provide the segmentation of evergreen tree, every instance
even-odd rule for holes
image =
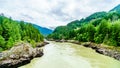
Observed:
[[[1,17],[0,15],[0,51],[3,50],[11,48],[16,42],[25,41],[30,43],[34,45],[35,47],[35,43],[43,41],[43,37],[39,31],[37,31],[39,30],[35,28],[32,24],[28,23],[26,23],[23,21],[20,22],[12,20],[12,18],[8,18],[2,15]]]

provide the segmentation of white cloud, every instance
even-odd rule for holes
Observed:
[[[30,22],[37,24],[41,26],[48,27],[55,27],[61,25],[65,25],[71,21],[78,19],[82,19],[80,18],[85,17],[95,12],[102,11],[108,11],[120,3],[120,1],[118,0],[0,0],[0,13],[4,13],[5,15],[10,16],[14,19],[18,20],[22,20]]]

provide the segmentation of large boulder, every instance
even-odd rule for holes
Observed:
[[[3,52],[2,56],[0,60],[1,60],[0,63],[0,68],[16,68],[22,65],[29,63],[31,59],[33,59],[35,57],[39,57],[43,55],[43,50],[39,48],[34,48],[28,43],[21,43],[17,44],[14,48],[13,46],[9,51],[5,52]]]
[[[81,44],[86,47],[90,47],[91,46],[91,42],[88,42]]]

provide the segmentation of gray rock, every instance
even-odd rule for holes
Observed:
[[[16,46],[11,48],[9,51],[5,52],[3,57],[5,58],[0,60],[3,60],[1,61],[0,62],[0,68],[16,68],[22,65],[29,63],[31,59],[33,59],[35,57],[41,57],[43,54],[43,50],[39,48],[32,48],[32,46],[30,44],[26,43],[21,43]]]

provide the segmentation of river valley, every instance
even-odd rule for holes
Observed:
[[[31,62],[31,63],[28,64],[20,67],[18,68],[120,68],[120,62],[116,60],[113,58],[99,54],[95,52],[95,51],[90,48],[87,48],[76,44],[70,43],[65,43],[67,42],[62,43],[58,42],[48,42],[51,44],[49,44],[44,47],[43,46],[44,54],[42,57],[38,58],[34,58]]]

